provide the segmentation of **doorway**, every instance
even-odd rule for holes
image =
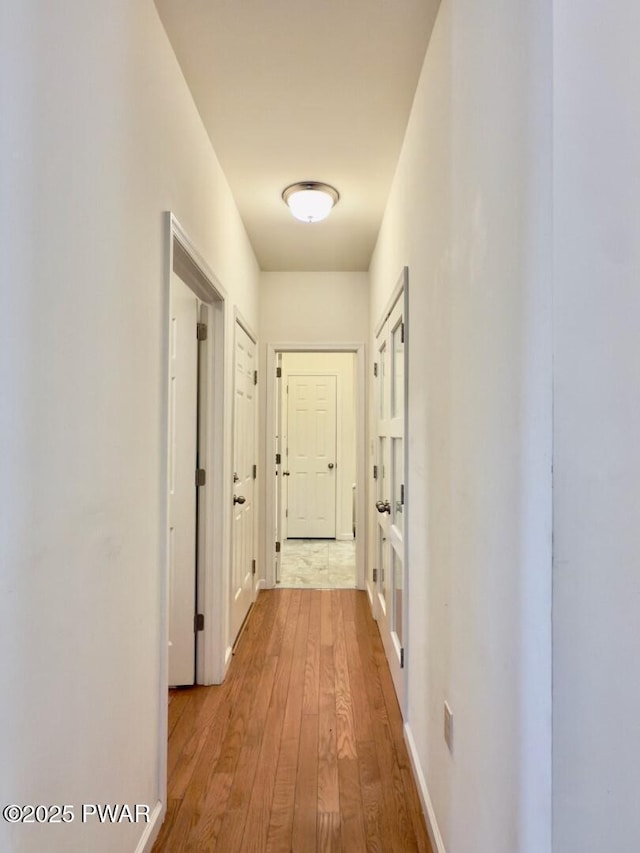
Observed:
[[[312,348],[268,345],[267,350],[267,449],[267,526],[267,584],[300,588],[362,588],[364,584],[364,528],[357,522],[364,516],[364,453],[364,346],[356,344],[351,346],[316,346]]]
[[[225,665],[224,637],[220,629],[225,615],[222,594],[225,584],[222,568],[228,558],[223,532],[229,520],[220,501],[213,498],[222,493],[225,485],[224,422],[225,371],[224,366],[224,340],[226,301],[223,289],[174,216],[168,212],[164,336],[167,370],[163,406],[165,467],[162,487],[164,518],[161,533],[161,564],[163,568],[161,693],[165,693],[170,684],[213,684],[222,681]],[[182,497],[175,494],[179,475]],[[176,530],[176,520],[183,525],[182,531]],[[183,366],[174,364],[177,357]]]

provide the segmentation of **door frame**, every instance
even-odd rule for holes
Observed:
[[[235,444],[236,436],[235,432],[236,382],[236,341],[237,329],[239,325],[255,345],[255,367],[259,375],[259,347],[258,338],[255,332],[243,316],[236,305],[234,309],[232,354],[231,358],[233,378],[231,392],[231,450],[230,454],[231,486],[229,521],[230,558],[228,575],[229,579],[227,594],[227,619],[231,624],[231,599],[233,591],[231,582],[233,554],[233,493],[235,489],[233,482],[233,468],[235,456]],[[253,551],[258,565],[258,531],[259,527],[258,498],[260,486],[259,443],[259,385],[256,381],[255,386],[254,426],[254,453],[256,468],[256,476],[254,486],[254,508]],[[245,621],[255,601],[260,585],[260,567],[256,564],[256,572],[253,577],[252,584],[252,601],[245,617]],[[232,644],[236,643],[237,637],[229,637]],[[229,636],[230,626],[226,633]],[[230,646],[227,652],[232,651]]]
[[[276,485],[275,462],[276,432],[276,408],[278,404],[278,395],[276,387],[276,367],[278,354],[287,352],[332,353],[341,352],[354,354],[356,358],[356,504],[355,512],[356,534],[356,588],[365,589],[365,570],[368,541],[368,514],[365,510],[367,485],[366,470],[366,436],[367,424],[365,400],[366,391],[365,370],[366,348],[364,342],[334,343],[300,343],[279,342],[266,344],[266,382],[265,386],[266,404],[266,452],[264,486],[262,493],[265,509],[265,539],[264,546],[265,588],[275,587],[275,540],[272,535],[276,524],[274,500]]]
[[[159,743],[158,790],[163,814],[166,807],[168,722],[169,557],[169,449],[170,323],[171,276],[174,271],[187,283],[206,308],[209,329],[207,339],[203,344],[201,367],[200,465],[207,473],[206,485],[200,488],[198,504],[198,563],[197,596],[198,610],[205,614],[205,630],[196,633],[196,681],[200,684],[213,684],[222,682],[226,666],[225,643],[226,609],[228,580],[224,571],[229,559],[228,527],[224,501],[215,497],[225,494],[225,484],[228,480],[228,463],[225,457],[225,417],[227,388],[225,381],[225,331],[227,322],[228,300],[223,287],[172,212],[165,212],[165,250],[162,325],[162,357],[165,365],[161,393],[161,429],[159,494],[160,510],[159,555],[160,585],[159,639],[160,644],[159,697]]]
[[[404,461],[404,515],[403,538],[403,596],[402,621],[405,638],[404,647],[404,674],[402,695],[397,697],[403,717],[406,715],[408,691],[408,664],[411,654],[408,641],[409,635],[409,613],[410,581],[408,556],[409,552],[410,520],[411,508],[410,497],[409,430],[408,410],[409,406],[409,351],[410,333],[409,310],[409,268],[405,265],[373,330],[373,351],[376,352],[376,340],[398,302],[402,300],[402,307],[404,327],[404,425],[403,451]],[[369,553],[375,557],[377,552],[374,538],[377,534],[374,502],[375,482],[372,478],[371,497],[368,517],[371,521],[370,526]],[[373,617],[377,622],[379,612],[377,591],[371,579],[372,562],[370,559],[366,576],[366,587]],[[373,438],[377,433],[377,401],[372,373],[371,380],[371,434]]]

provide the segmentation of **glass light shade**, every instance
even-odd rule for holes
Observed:
[[[303,182],[289,186],[281,195],[295,218],[303,222],[311,223],[320,221],[326,218],[339,198],[338,192],[328,185],[315,182]]]

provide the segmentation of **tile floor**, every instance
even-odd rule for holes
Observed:
[[[291,588],[356,588],[355,539],[342,541],[319,539],[290,539],[283,542],[282,547],[279,586]]]

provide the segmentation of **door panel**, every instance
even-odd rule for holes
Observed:
[[[378,575],[375,587],[377,602],[377,616],[381,635],[398,697],[402,706],[404,691],[404,676],[403,669],[405,561],[404,538],[404,439],[405,377],[403,319],[403,302],[401,296],[380,332],[376,341],[378,370],[376,383],[377,405],[377,462],[378,474],[375,517],[377,545]]]
[[[253,562],[255,555],[255,502],[253,468],[257,458],[256,439],[256,399],[254,377],[256,366],[256,345],[240,324],[236,322],[235,335],[234,431],[234,480],[233,535],[231,583],[231,638],[235,638],[247,614],[254,597]]]
[[[331,375],[304,376],[292,374],[289,378],[288,407],[288,449],[287,464],[290,475],[287,479],[288,499],[288,525],[287,534],[289,538],[336,538],[336,377]]]
[[[195,638],[194,629],[196,577],[196,494],[195,475],[197,460],[198,347],[197,337],[198,299],[192,291],[177,275],[173,275],[171,283],[170,366],[169,481],[169,680],[171,686],[194,684],[195,671]]]

